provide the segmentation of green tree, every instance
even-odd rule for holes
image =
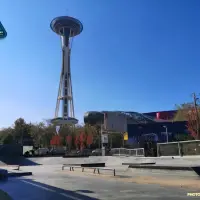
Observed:
[[[10,126],[9,128],[5,128],[0,131],[0,140],[1,144],[10,144],[15,143],[14,136],[14,131]]]
[[[118,148],[123,146],[123,138],[124,138],[122,133],[108,133],[109,139],[109,146],[112,148]]]
[[[29,123],[28,125],[23,118],[21,118],[17,119],[14,123],[14,137],[17,142],[22,143],[24,138],[30,137],[30,131],[31,127]]]
[[[29,125],[31,126],[30,130],[30,134],[33,140],[34,144],[34,146],[38,147],[43,146],[44,146],[45,141],[44,143],[45,138],[44,133],[45,135],[45,126],[43,122],[38,123],[33,124]]]

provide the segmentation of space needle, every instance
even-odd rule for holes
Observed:
[[[78,123],[78,121],[75,117],[74,110],[74,103],[73,98],[72,83],[71,74],[70,61],[73,38],[81,33],[83,29],[83,27],[82,23],[78,20],[72,17],[66,16],[63,16],[53,19],[50,25],[51,29],[61,37],[62,57],[62,65],[61,69],[59,86],[56,105],[55,114],[54,118],[50,122],[57,125],[57,126],[61,126],[67,124],[74,125]],[[61,103],[61,116],[59,116],[60,105]]]

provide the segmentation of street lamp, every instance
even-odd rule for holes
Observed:
[[[104,145],[105,141],[104,142],[105,138],[102,136],[104,136],[104,132],[103,127],[105,125],[101,124],[100,136],[101,142],[101,150],[102,156],[105,156],[105,149]]]
[[[163,126],[164,129],[165,127],[166,133],[165,131],[167,142],[168,144],[168,131],[167,126]]]

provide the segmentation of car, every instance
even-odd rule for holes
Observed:
[[[92,156],[101,156],[102,154],[102,149],[96,149],[92,151]],[[107,157],[108,156],[112,155],[111,150],[109,149],[105,149],[105,153]]]
[[[47,148],[40,148],[36,150],[35,151],[35,155],[40,156],[44,156],[49,154],[49,149]]]
[[[100,149],[96,149],[92,151],[92,156],[98,156],[102,155],[102,150]]]
[[[80,156],[88,156],[92,155],[92,153],[90,149],[84,149],[79,151],[76,153]]]
[[[50,154],[53,155],[65,155],[66,151],[67,150],[63,147],[55,147],[57,148],[53,148],[50,150]]]

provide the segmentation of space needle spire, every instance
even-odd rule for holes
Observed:
[[[52,30],[59,35],[60,35],[61,39],[62,55],[62,65],[61,69],[59,86],[56,105],[55,114],[54,118],[50,121],[58,125],[71,124],[75,124],[79,121],[75,118],[74,107],[73,94],[72,85],[71,70],[70,61],[73,39],[74,37],[82,32],[83,28],[83,27],[82,23],[78,20],[74,18],[67,16],[61,16],[63,17],[58,17],[52,20],[51,24],[50,25]],[[61,115],[59,118],[60,103],[62,108],[61,111]]]

